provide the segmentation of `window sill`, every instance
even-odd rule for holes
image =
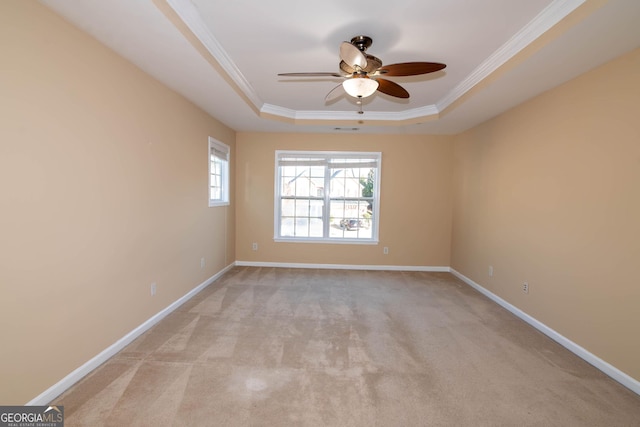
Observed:
[[[376,245],[380,242],[376,239],[367,240],[359,239],[342,239],[320,238],[316,239],[312,238],[294,238],[278,237],[274,237],[274,242],[281,243],[309,243],[332,244],[340,244],[363,245]]]
[[[225,206],[229,206],[230,204],[230,202],[214,202],[210,201],[208,206],[211,207]]]

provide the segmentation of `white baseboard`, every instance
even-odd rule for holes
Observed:
[[[454,269],[449,269],[452,274],[487,297],[512,313],[521,319],[590,364],[621,384],[640,396],[640,382],[616,368],[610,364],[596,356],[577,344],[537,320],[467,277],[460,273]]]
[[[435,272],[450,272],[450,268],[443,266],[406,266],[384,265],[362,265],[340,264],[323,264],[301,263],[258,262],[245,261],[236,261],[237,266],[265,267],[286,268],[317,269],[337,269],[360,270],[393,271],[412,271]]]
[[[457,271],[449,267],[397,266],[363,265],[285,263],[236,261],[214,275],[199,285],[133,330],[103,351],[26,404],[27,405],[46,405],[88,374],[105,362],[169,314],[175,310],[207,286],[219,278],[235,265],[241,266],[325,269],[379,270],[404,271],[449,272],[493,301],[509,311],[618,382],[640,396],[640,382],[611,365],[514,306]]]
[[[235,265],[231,264],[220,271],[156,314],[84,364],[76,369],[61,380],[39,395],[26,404],[30,406],[34,405],[38,406],[42,405],[46,405],[88,374],[105,362],[169,314],[175,310],[207,286],[212,283]]]

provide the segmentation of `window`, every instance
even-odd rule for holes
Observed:
[[[209,138],[209,206],[220,206],[229,204],[229,162],[230,150],[228,146],[210,137]]]
[[[377,243],[378,235],[379,189],[381,153],[345,152],[308,152],[276,151],[275,211],[275,239],[283,241],[323,241],[361,243]]]

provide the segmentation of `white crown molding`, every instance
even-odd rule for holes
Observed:
[[[273,115],[288,119],[295,120],[296,118],[297,110],[287,108],[276,105],[264,103],[262,106],[259,113],[264,114]]]
[[[452,104],[475,86],[494,72],[509,60],[558,23],[587,0],[555,0],[482,63],[466,78],[450,92],[436,103],[438,110],[442,111]]]
[[[188,0],[166,0],[167,3],[215,59],[246,97],[249,100],[253,103],[256,110],[260,110],[263,102],[245,77],[221,45],[209,30],[196,7]]]
[[[401,124],[407,121],[415,121],[436,117],[444,110],[464,95],[543,34],[584,3],[587,0],[555,0],[475,69],[459,84],[435,104],[399,112],[366,111],[366,120]],[[306,111],[294,110],[271,104],[264,103],[224,49],[209,30],[196,7],[188,0],[166,0],[167,3],[205,47],[239,89],[253,105],[256,111],[260,111],[261,116],[281,118],[290,120],[319,121],[363,120],[363,116],[351,111]]]
[[[436,105],[432,105],[399,112],[366,111],[364,115],[359,114],[355,111],[306,111],[294,110],[271,104],[264,103],[260,111],[261,114],[271,115],[293,120],[306,120],[329,121],[352,120],[363,120],[363,119],[375,121],[402,122],[410,120],[425,119],[436,116],[440,113]]]

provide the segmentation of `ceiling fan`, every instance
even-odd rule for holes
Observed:
[[[342,83],[330,91],[324,99],[328,101],[342,94],[341,88],[349,95],[358,99],[360,104],[361,99],[372,95],[377,91],[399,98],[409,98],[409,93],[399,84],[381,77],[410,76],[431,73],[444,69],[446,65],[441,63],[427,62],[411,62],[391,64],[383,66],[382,61],[378,58],[365,52],[374,43],[371,37],[361,35],[352,38],[350,42],[341,42],[339,52],[341,60],[339,66],[341,72],[313,72],[281,73],[277,76],[290,77],[335,77],[345,79]]]

